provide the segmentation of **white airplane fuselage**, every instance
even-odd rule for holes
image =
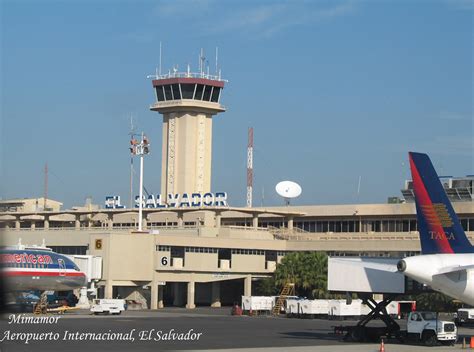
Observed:
[[[474,253],[468,253],[464,254],[433,254],[410,257],[405,258],[399,262],[399,270],[409,277],[419,282],[427,285],[435,290],[446,294],[466,303],[474,306]]]

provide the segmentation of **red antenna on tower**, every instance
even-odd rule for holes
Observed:
[[[253,128],[251,127],[249,128],[248,129],[248,137],[247,160],[247,207],[252,207],[252,203],[253,183]]]

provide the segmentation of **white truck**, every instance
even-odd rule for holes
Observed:
[[[121,312],[125,310],[125,299],[94,299],[90,311],[94,314],[98,314],[102,313],[109,314],[121,314]]]
[[[422,341],[426,346],[431,346],[435,345],[439,342],[448,345],[453,345],[457,339],[457,329],[454,322],[439,320],[436,313],[432,312],[420,312],[416,311],[410,313],[408,317],[407,326],[406,337],[411,340]]]
[[[460,326],[463,324],[470,323],[474,323],[474,308],[460,308],[462,309],[458,309],[455,321],[458,326]]]

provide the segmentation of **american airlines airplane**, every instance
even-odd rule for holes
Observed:
[[[45,247],[27,247],[20,244],[15,247],[8,247],[0,248],[0,275],[5,285],[5,291],[24,291],[28,290],[51,291],[66,291],[82,287],[87,285],[86,276],[71,259],[63,255],[54,252],[50,249]]]
[[[407,276],[436,290],[466,303],[474,306],[474,247],[469,241],[458,219],[435,170],[429,158],[426,154],[410,152],[409,157],[412,176],[421,246],[422,255],[406,258],[399,261],[397,268]]]

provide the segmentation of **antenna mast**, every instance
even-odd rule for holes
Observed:
[[[217,77],[218,73],[218,47],[216,47],[215,65],[215,74]]]
[[[161,76],[162,62],[162,43],[160,40],[160,47],[159,52],[160,50],[159,63],[159,76]]]
[[[251,128],[248,128],[248,136],[247,159],[247,207],[252,207],[252,203],[253,183],[253,127],[249,127]]]
[[[44,171],[44,196],[43,211],[46,211],[47,207],[48,188],[48,165],[46,161]]]
[[[133,158],[133,150],[131,150],[130,165],[130,195],[129,204],[130,208],[133,208],[133,175],[134,171]],[[132,148],[135,135],[134,127],[133,122],[133,115],[131,115],[130,118],[130,132],[129,132]]]

